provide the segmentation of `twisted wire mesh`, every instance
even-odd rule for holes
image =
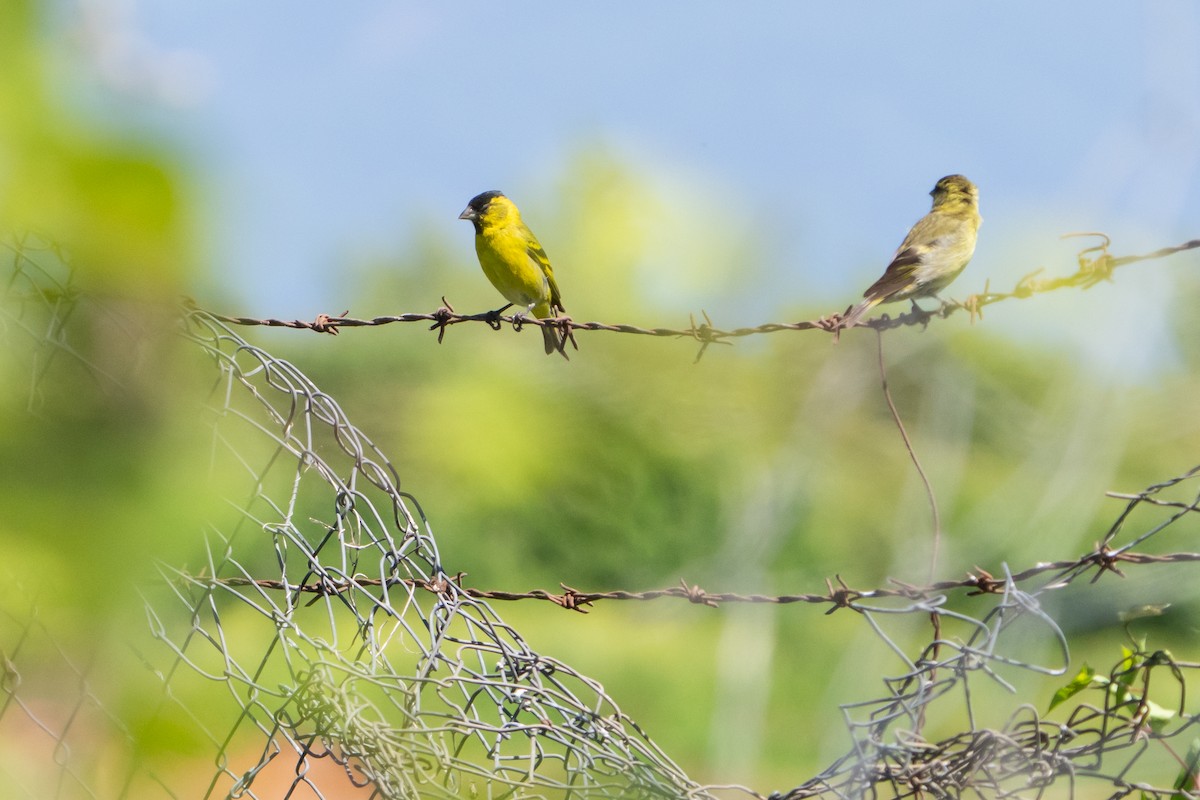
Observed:
[[[825,770],[791,790],[771,795],[782,800],[812,797],[925,796],[1041,797],[1055,782],[1065,782],[1069,796],[1094,796],[1098,790],[1117,798],[1136,791],[1143,797],[1179,797],[1180,784],[1200,791],[1195,755],[1186,763],[1169,745],[1170,740],[1197,734],[1198,715],[1186,713],[1186,677],[1200,668],[1200,663],[1179,661],[1166,651],[1146,651],[1132,642],[1104,681],[1093,685],[1091,695],[1067,695],[1058,714],[1038,712],[1046,698],[1027,703],[1005,673],[1065,675],[1071,663],[1068,635],[1045,606],[1050,601],[1064,608],[1093,601],[1104,592],[1100,579],[1121,575],[1121,564],[1195,563],[1197,553],[1185,552],[1142,558],[1133,552],[1153,539],[1173,534],[1177,543],[1194,542],[1200,520],[1200,465],[1132,496],[1092,552],[1049,572],[1031,567],[1036,584],[1022,588],[1009,570],[1000,581],[989,577],[988,592],[996,599],[975,616],[951,608],[949,593],[910,587],[909,602],[887,605],[857,598],[847,602],[905,666],[905,672],[884,680],[888,693],[884,697],[841,707],[854,744],[848,753]],[[929,616],[935,634],[914,658],[886,631],[885,619],[897,615]],[[1020,698],[1006,718],[991,725],[975,700],[985,682]],[[1023,638],[1040,638],[1051,656],[1033,660],[1017,655],[1023,643],[1011,641],[1011,628],[1024,625]],[[953,709],[951,730],[941,738],[925,736],[930,716]],[[1151,693],[1151,674],[1167,672],[1168,687],[1158,678]],[[1190,752],[1200,754],[1200,739],[1191,739]],[[1179,766],[1186,776],[1172,782]],[[1165,745],[1154,759],[1151,747]]]
[[[241,707],[238,728],[251,727],[303,761],[318,753],[345,767],[349,779],[382,797],[455,797],[502,793],[520,797],[679,796],[707,797],[590,678],[534,650],[484,602],[467,596],[444,570],[427,520],[383,453],[348,420],[336,402],[295,367],[246,342],[207,313],[194,310],[185,317],[184,334],[212,358],[220,377],[207,407],[212,422],[214,471],[237,465],[253,488],[247,498],[231,498],[236,517],[228,529],[214,530],[208,566],[198,574],[166,569],[164,574],[193,623],[184,636],[158,623],[159,638],[196,672],[226,683]],[[212,789],[256,795],[251,777],[279,751],[265,750],[256,764],[225,767]],[[248,612],[258,635],[226,636],[227,615]],[[257,580],[271,574],[279,589],[265,589]]]

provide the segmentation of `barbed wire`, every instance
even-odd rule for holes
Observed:
[[[964,579],[939,581],[927,586],[908,585],[895,580],[896,586],[855,590],[836,575],[837,587],[829,580],[824,593],[776,594],[747,594],[732,592],[710,592],[681,578],[680,585],[641,591],[620,590],[598,591],[581,591],[564,583],[560,584],[561,593],[540,589],[524,591],[489,590],[462,585],[465,572],[430,583],[397,578],[398,582],[434,594],[444,593],[450,580],[466,595],[478,599],[502,601],[543,600],[568,610],[587,613],[587,607],[601,601],[651,601],[663,599],[682,599],[691,603],[716,608],[723,604],[740,603],[785,605],[799,603],[830,606],[827,615],[841,609],[856,610],[858,601],[886,598],[927,599],[955,589],[966,589],[968,596],[1003,593],[1005,581],[982,569],[977,569]],[[1169,554],[1119,553],[1100,548],[1078,558],[1035,565],[1012,575],[1012,581],[1019,583],[1047,573],[1076,577],[1075,573],[1095,569],[1097,578],[1107,571],[1125,577],[1116,564],[1139,565],[1156,565],[1200,562],[1200,553],[1182,552]],[[222,582],[232,586],[256,586],[263,589],[296,591],[302,594],[323,595],[337,594],[362,585],[381,586],[387,581],[357,577],[343,582],[325,581],[293,586],[271,579],[230,578]]]
[[[893,580],[893,586],[868,589],[852,589],[839,576],[827,581],[825,593],[777,594],[745,594],[730,592],[710,592],[681,578],[680,585],[644,591],[617,590],[585,592],[560,582],[561,594],[539,589],[524,591],[487,590],[463,585],[465,573],[441,577],[437,582],[418,582],[407,579],[397,579],[411,587],[437,594],[447,591],[450,582],[470,597],[496,601],[543,600],[567,609],[587,614],[587,607],[604,600],[647,601],[670,598],[715,608],[724,603],[762,603],[783,605],[797,603],[829,605],[828,614],[842,608],[854,609],[857,601],[885,598],[925,599],[954,590],[967,590],[968,596],[1003,593],[1008,583],[1019,584],[1051,573],[1050,583],[1057,585],[1094,571],[1093,582],[1107,573],[1125,577],[1119,565],[1157,565],[1199,562],[1200,553],[1188,552],[1157,554],[1133,552],[1129,546],[1114,549],[1109,546],[1127,518],[1142,503],[1179,511],[1169,519],[1167,525],[1187,513],[1200,512],[1200,495],[1191,502],[1162,500],[1156,495],[1200,475],[1199,465],[1176,477],[1153,485],[1138,493],[1107,492],[1106,496],[1129,501],[1118,518],[1093,549],[1075,559],[1040,563],[1000,578],[979,567],[962,579],[938,581],[924,587]],[[381,581],[356,576],[353,580],[342,582],[321,581],[297,586],[288,586],[271,579],[230,578],[223,582],[233,586],[255,585],[263,589],[296,591],[305,594],[323,595],[343,593],[355,585],[381,585]]]
[[[841,313],[810,320],[785,323],[769,323],[726,330],[715,327],[707,312],[701,312],[704,322],[697,323],[693,315],[687,328],[645,327],[597,322],[577,322],[568,317],[539,319],[520,314],[502,314],[509,306],[483,313],[460,314],[442,297],[442,306],[432,313],[408,313],[362,319],[347,317],[348,311],[339,315],[321,314],[313,321],[251,318],[212,313],[215,319],[233,325],[280,327],[337,335],[341,328],[372,327],[397,323],[432,322],[430,329],[437,331],[440,344],[450,326],[465,323],[484,323],[496,331],[509,324],[518,331],[526,325],[556,328],[565,338],[577,331],[598,331],[670,338],[690,338],[700,343],[699,359],[710,345],[741,337],[785,331],[817,330],[839,335],[841,331]],[[914,304],[910,311],[893,316],[884,315],[860,322],[855,325],[880,331],[915,325],[926,326],[933,319],[944,319],[959,311],[966,311],[973,318],[982,318],[983,307],[1008,300],[1029,298],[1035,295],[1067,288],[1087,289],[1112,278],[1115,269],[1144,261],[1164,258],[1183,251],[1200,248],[1200,238],[1145,254],[1114,257],[1108,251],[1111,241],[1107,235],[1098,232],[1068,234],[1063,238],[1083,236],[1100,237],[1101,243],[1078,252],[1076,273],[1056,278],[1043,278],[1044,267],[1028,273],[1009,292],[992,292],[988,280],[982,293],[970,295],[963,301],[945,301],[936,309],[924,310]],[[199,308],[189,299],[190,307]]]
[[[204,566],[160,565],[161,582],[145,588],[145,613],[155,645],[137,654],[160,695],[155,717],[200,742],[209,770],[204,797],[276,797],[304,791],[316,796],[578,798],[832,798],[936,796],[1040,797],[1058,783],[1070,794],[1095,786],[1116,797],[1135,792],[1165,800],[1177,793],[1164,766],[1150,757],[1196,727],[1184,706],[1183,686],[1199,665],[1135,647],[1092,687],[1048,713],[1022,701],[998,720],[978,700],[990,686],[1015,693],[1012,674],[1063,676],[1069,667],[1068,634],[1042,603],[1054,595],[1087,599],[1103,575],[1152,564],[1184,564],[1200,560],[1196,552],[1151,552],[1168,531],[1189,535],[1200,503],[1200,466],[1134,493],[1110,493],[1125,504],[1092,550],[1072,558],[990,573],[978,567],[962,579],[857,590],[836,577],[822,591],[790,595],[713,593],[689,584],[642,592],[506,591],[466,588],[463,573],[444,563],[430,521],[384,453],[303,370],[239,336],[223,319],[191,307],[179,319],[179,335],[203,355],[213,372],[210,393],[197,401],[197,423],[210,432],[210,468],[226,505],[208,509]],[[848,608],[900,666],[878,697],[840,707],[848,748],[821,772],[768,795],[735,784],[705,785],[693,780],[599,683],[559,658],[537,650],[490,605],[494,601],[540,599],[579,611],[602,600],[682,599],[710,607],[732,602],[824,605],[826,613]],[[27,655],[28,611],[17,610],[0,627],[0,724],[23,718],[56,744],[50,766],[85,795],[134,796],[148,784],[165,796],[196,796],[195,775],[177,788],[134,747],[121,789],[106,791],[93,732],[42,718],[32,680],[40,665]],[[84,300],[49,263],[33,267],[25,250],[16,255],[19,296],[0,303],[1,336],[39,356],[28,361],[32,387],[43,384],[47,358],[71,348],[65,316]],[[78,670],[78,710],[102,709],[118,743],[134,739],[131,727],[111,713],[87,670]],[[913,618],[930,618],[932,635],[914,648],[893,623]],[[1048,656],[1021,658],[1013,630],[1035,636]],[[952,602],[954,592],[976,597],[977,611]],[[1179,706],[1170,719],[1153,709]],[[69,361],[87,365],[77,349]]]

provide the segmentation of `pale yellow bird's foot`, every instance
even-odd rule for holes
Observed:
[[[910,299],[911,309],[910,313],[913,321],[921,325],[923,330],[927,327],[930,321],[933,317],[938,315],[939,311],[927,311],[918,304],[915,299]]]

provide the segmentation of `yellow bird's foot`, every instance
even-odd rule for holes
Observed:
[[[514,330],[519,332],[528,321],[532,318],[536,318],[533,312],[534,303],[524,307],[519,311],[515,311],[512,316],[512,323]],[[504,307],[506,309],[515,305],[511,303]]]
[[[510,303],[500,308],[486,312],[484,320],[492,329],[497,331],[501,329],[502,322],[500,318],[504,311],[512,307],[513,304]]]

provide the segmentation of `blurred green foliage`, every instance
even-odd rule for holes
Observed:
[[[43,568],[15,572],[56,576],[95,570],[95,577],[149,573],[145,546],[192,517],[195,469],[173,461],[181,440],[195,435],[177,426],[186,380],[170,307],[182,290],[190,254],[180,172],[168,154],[128,135],[110,132],[64,107],[58,98],[56,50],[41,42],[39,4],[10,0],[0,5],[0,228],[8,290],[5,299],[7,346],[0,358],[3,459],[12,466],[1,488],[8,513],[0,537]],[[83,596],[66,598],[85,607],[104,609],[111,594],[91,586]],[[83,591],[79,580],[71,580],[67,593]]]
[[[873,333],[851,330],[836,347],[823,335],[781,333],[710,350],[695,364],[696,342],[583,332],[570,363],[542,355],[538,333],[458,325],[440,345],[417,325],[396,325],[329,336],[249,329],[247,337],[287,356],[317,381],[386,452],[429,516],[448,572],[466,571],[468,585],[492,588],[648,589],[688,580],[711,591],[814,592],[834,573],[860,588],[927,578],[931,548],[929,508],[880,393]],[[13,269],[0,354],[1,543],[7,572],[0,601],[9,610],[33,607],[64,649],[112,648],[143,629],[134,590],[156,580],[155,562],[202,568],[205,530],[218,496],[196,407],[212,386],[211,367],[172,336],[171,301],[187,289],[193,254],[188,180],[168,148],[102,127],[57,101],[54,54],[40,43],[34,3],[0,2],[0,207],[6,272]],[[1133,491],[1191,467],[1200,451],[1197,315],[1179,315],[1179,361],[1145,381],[1120,383],[1090,373],[1050,343],[1016,343],[960,318],[886,336],[890,388],[938,496],[945,533],[937,576],[1073,557],[1099,538],[1120,509],[1105,489]],[[825,616],[809,606],[717,610],[662,601],[656,604],[604,604],[585,617],[533,602],[497,608],[535,647],[593,676],[698,779],[784,787],[823,765],[846,745],[836,704],[881,695],[888,654],[851,612]],[[523,199],[526,216],[552,254],[568,310],[578,319],[683,327],[678,297],[739,291],[756,276],[751,223],[698,228],[685,198],[667,195],[609,155],[589,147],[562,178],[559,196]],[[463,311],[499,305],[476,266],[466,225],[460,235],[362,266],[356,316],[430,310],[444,294]],[[1177,653],[1193,648],[1195,595],[1188,582],[1157,583],[1130,578],[1129,586],[1054,610],[1084,657],[1119,637],[1118,611],[1137,602],[1177,603],[1155,631]],[[126,718],[147,720],[146,746],[204,757],[204,743],[185,725],[169,725],[146,704],[151,674],[137,671],[112,689]],[[777,308],[777,319],[809,319],[834,309],[810,302]],[[990,316],[1054,313],[1048,299],[994,308]],[[45,346],[42,322],[69,306],[68,324]],[[1200,303],[1200,281],[1180,281],[1181,309]],[[210,686],[191,703],[217,714],[219,693]],[[1175,533],[1154,544],[1163,551],[1193,547]],[[729,695],[751,699],[735,714],[721,700]],[[1048,698],[1052,681],[1029,688]],[[751,755],[730,754],[736,738]]]
[[[130,642],[146,638],[146,618],[139,604],[139,587],[157,579],[157,561],[192,563],[203,548],[197,523],[211,503],[194,415],[196,359],[174,335],[174,305],[185,284],[191,253],[182,172],[168,150],[86,118],[65,106],[60,50],[45,37],[45,3],[0,1],[0,259],[5,277],[0,307],[0,474],[0,540],[4,578],[0,583],[0,652],[12,674],[5,680],[48,726],[75,724],[78,770],[120,759],[126,738],[111,728],[110,712],[129,723],[158,705],[144,689],[148,672],[129,668]],[[22,787],[34,796],[49,796],[57,778],[55,741],[21,714],[6,714],[0,734],[11,744],[0,759],[4,797]],[[89,772],[102,794],[122,779],[116,770]]]

